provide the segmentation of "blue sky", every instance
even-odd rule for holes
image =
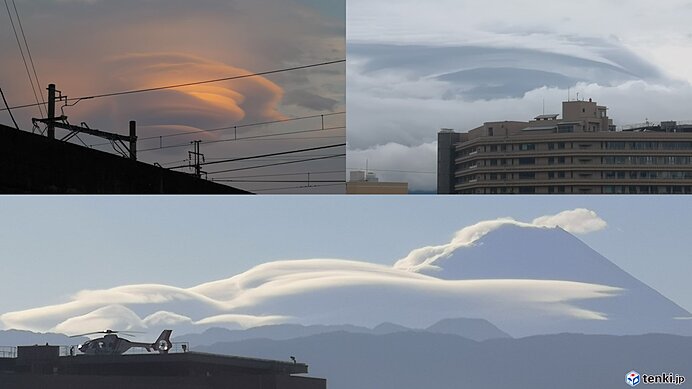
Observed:
[[[624,269],[689,310],[692,306],[688,276],[692,271],[692,242],[688,239],[692,209],[685,197],[406,197],[290,197],[5,197],[0,204],[3,281],[0,285],[0,313],[65,301],[69,295],[83,289],[98,289],[137,283],[160,283],[185,287],[232,276],[258,264],[283,259],[326,258],[353,259],[391,265],[414,249],[428,245],[446,243],[457,230],[478,221],[510,216],[518,220],[530,221],[539,216],[581,207],[591,209],[608,222],[607,229],[578,237]]]

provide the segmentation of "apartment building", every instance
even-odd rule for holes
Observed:
[[[438,134],[438,193],[443,194],[692,194],[692,125],[674,122],[646,123],[617,131],[607,113],[607,108],[590,101],[563,101],[562,119],[559,114],[541,115],[528,122],[513,121],[489,122],[464,134],[443,128]]]

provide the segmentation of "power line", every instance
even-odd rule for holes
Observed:
[[[217,179],[213,182],[227,182],[250,183],[314,183],[345,183],[345,180],[245,180],[223,179]]]
[[[329,156],[309,158],[301,160],[283,162],[261,165],[246,167],[230,169],[222,170],[221,171],[209,172],[208,175],[213,174],[233,172],[237,171],[250,170],[262,168],[267,167],[279,166],[291,164],[308,162],[312,161],[328,159],[341,157],[345,157],[347,155],[345,154],[337,154]]]
[[[28,77],[31,85],[31,88],[37,104],[30,106],[38,106],[41,116],[43,116],[43,111],[36,92],[36,88],[34,86],[34,82],[29,69],[23,49],[21,45],[10,9],[7,0],[4,0],[13,31],[15,36],[16,40],[26,71]],[[8,108],[2,110],[9,110],[9,106]]]
[[[291,135],[304,133],[328,131],[331,130],[344,129],[347,127],[339,126],[335,127],[296,131],[284,133],[273,134],[269,134],[245,137],[242,138],[226,139],[204,142],[205,145],[219,143],[238,141],[256,140],[270,137]],[[181,144],[178,144],[138,150],[139,153],[173,148],[188,147],[190,143],[185,143]],[[283,140],[302,139],[309,139],[336,138],[342,138],[345,136],[331,136],[329,137],[323,136],[321,137],[299,138],[289,138]]]
[[[295,186],[289,187],[273,188],[267,189],[263,189],[253,190],[254,193],[282,190],[292,189],[309,188],[328,187],[345,185],[345,183],[341,183],[337,184],[333,184],[313,185]]]
[[[36,70],[31,52],[24,32],[22,23],[18,11],[15,1],[16,0],[12,0],[13,5],[22,37],[26,48],[36,83],[37,88],[40,92],[41,83]],[[37,93],[41,96],[41,100],[44,106],[46,103],[43,93]],[[39,110],[41,107],[39,104]]]
[[[342,170],[333,170],[331,171],[320,171],[306,172],[292,173],[272,174],[256,175],[252,175],[229,177],[224,177],[212,179],[212,181],[216,181],[230,179],[256,178],[271,177],[278,177],[291,176],[306,175],[310,174],[310,175],[333,174],[339,173],[343,174],[345,172]]]
[[[9,114],[14,124],[16,129],[19,130],[19,127],[11,111],[11,110],[8,109]],[[2,97],[2,99],[6,107],[9,107],[8,103],[2,90],[2,88],[0,88],[0,94]]]
[[[282,123],[293,121],[315,118],[333,116],[347,113],[345,111],[341,111],[337,112],[323,114],[306,116],[269,121],[229,126],[205,130],[201,130],[158,136],[152,136],[139,139],[141,140],[145,140],[163,138],[181,136],[205,132],[213,132],[251,127]]]
[[[222,160],[207,162],[200,164],[200,166],[204,166],[232,162],[242,161],[260,158],[290,154],[306,152],[346,146],[346,143],[331,145],[321,146],[281,152],[278,152],[260,155],[234,158]],[[170,168],[172,169],[183,168],[188,166],[186,165]]]
[[[129,90],[117,92],[99,94],[75,98],[66,99],[69,101],[75,101],[109,97],[139,93],[180,88],[190,86],[242,79],[279,73],[305,69],[324,66],[346,62],[345,58],[344,59],[336,60],[306,65],[285,68],[255,73],[249,73],[237,76],[233,76],[208,80],[186,83],[141,89]],[[28,105],[13,107],[11,109],[17,109],[31,106],[35,106],[34,105]]]
[[[330,113],[322,114],[291,118],[269,121],[252,123],[208,129],[204,129],[193,131],[163,135],[138,138],[140,141],[173,137],[183,136],[201,133],[215,132],[236,129],[259,126],[282,123],[293,121],[324,117],[346,114],[345,110],[343,111]],[[109,145],[109,143],[102,143],[98,144],[89,145],[93,147],[105,145]]]
[[[373,171],[378,172],[392,172],[403,173],[422,174],[437,174],[437,172],[423,171],[418,171],[396,170],[375,169],[367,168],[355,168],[349,167],[351,168],[347,168],[347,170]]]

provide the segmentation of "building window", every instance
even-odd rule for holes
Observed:
[[[535,187],[520,187],[519,190],[519,194],[531,194],[535,193]]]
[[[536,150],[535,149],[535,144],[520,144],[519,146],[519,150],[522,151]]]
[[[533,172],[521,172],[518,174],[518,178],[521,179],[535,179],[535,173]]]
[[[519,158],[518,163],[519,161],[519,165],[534,165],[535,163],[535,158]]]

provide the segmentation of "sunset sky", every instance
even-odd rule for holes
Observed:
[[[314,1],[310,0],[260,0],[142,1],[15,0],[44,94],[46,85],[53,82],[68,98],[199,81],[344,59],[345,0]],[[191,140],[216,141],[232,139],[236,136],[233,130],[207,132],[191,135],[156,138],[160,136],[292,118],[341,112],[345,110],[344,63],[259,77],[130,95],[81,101],[75,107],[65,107],[65,113],[73,124],[85,122],[92,128],[125,134],[129,119],[138,121],[140,160],[170,166],[184,164]],[[324,132],[309,132],[285,136],[201,144],[207,160],[239,157],[343,143],[344,115],[325,116]],[[0,39],[0,84],[12,107],[35,102],[7,12],[3,8]],[[260,180],[301,180],[311,171],[313,180],[341,180],[343,173],[321,173],[343,170],[344,158],[336,157],[318,161],[213,175],[209,178],[247,177]],[[321,117],[269,125],[237,129],[237,138],[280,133],[322,129]],[[282,158],[220,165],[206,170],[213,171],[340,154],[344,149],[331,149],[292,155]],[[32,117],[41,116],[37,107],[13,111],[21,127],[30,131]],[[238,187],[255,190],[304,185],[300,183],[233,183]],[[342,185],[305,189],[293,188],[288,192],[309,193],[343,191]],[[81,136],[87,145],[104,144],[103,139]],[[6,112],[0,112],[0,122],[8,125],[12,122]],[[269,176],[265,175],[302,173],[294,176]],[[170,148],[146,151],[161,146]],[[98,149],[110,150],[106,144]]]

